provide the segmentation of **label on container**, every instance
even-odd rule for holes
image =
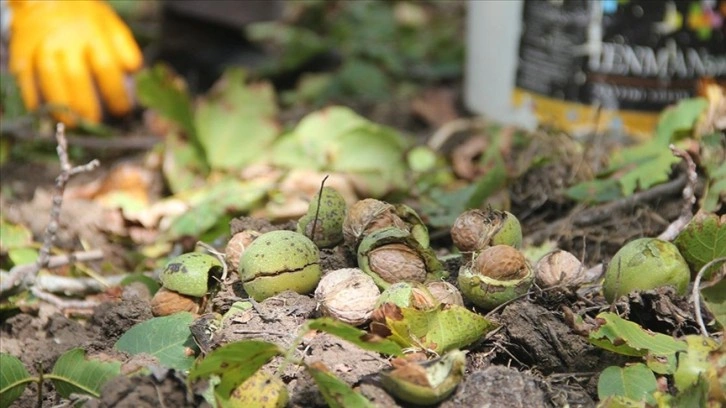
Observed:
[[[697,95],[699,80],[710,79],[726,87],[726,0],[708,1],[551,0],[547,1],[525,1],[523,7],[523,21],[514,99],[516,104],[531,98],[536,116],[541,123],[555,126],[577,134],[606,130],[618,130],[641,137],[652,134],[659,112],[679,100]]]

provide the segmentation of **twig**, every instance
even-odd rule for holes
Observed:
[[[213,256],[221,263],[222,267],[222,271],[221,282],[225,282],[227,277],[228,269],[227,264],[225,260],[225,254],[216,250],[214,247],[199,240],[195,245],[200,246],[208,252]]]
[[[482,127],[487,123],[481,118],[459,118],[446,123],[442,126],[429,138],[428,145],[433,151],[439,151],[444,144],[455,134],[467,130]]]
[[[668,226],[657,238],[668,241],[672,241],[683,230],[693,217],[692,207],[696,202],[695,191],[697,180],[697,173],[695,164],[688,152],[677,148],[672,143],[669,147],[674,155],[683,159],[687,165],[686,173],[687,177],[687,181],[683,189],[683,204],[679,217]]]
[[[53,305],[59,309],[63,310],[68,309],[91,309],[97,306],[98,302],[86,300],[64,299],[42,290],[36,286],[30,287],[30,290],[33,295],[39,299]]]
[[[682,189],[687,183],[686,176],[681,175],[675,179],[666,183],[661,184],[647,190],[636,193],[624,198],[605,204],[585,210],[573,216],[573,225],[581,226],[595,224],[612,217],[613,213],[629,209],[636,204],[644,202],[648,202],[666,195],[672,194]]]
[[[692,292],[692,298],[694,306],[695,312],[695,317],[703,336],[708,336],[708,332],[704,323],[703,320],[700,307],[700,286],[701,280],[706,271],[712,266],[720,262],[726,262],[726,257],[721,257],[713,260],[704,265],[699,271],[694,281]]]
[[[315,242],[315,234],[319,217],[320,208],[323,205],[322,200],[322,196],[324,185],[330,175],[326,175],[321,182],[320,187],[318,194],[318,201],[312,227],[310,239]]]
[[[0,281],[0,295],[3,295],[15,287],[22,283],[24,277],[30,274],[35,274],[38,270],[37,262],[29,264],[16,265],[9,272],[1,274],[2,278]],[[95,261],[103,258],[103,252],[100,250],[93,250],[91,251],[76,252],[66,255],[49,256],[46,268],[55,268],[77,262]]]
[[[22,272],[15,274],[11,274],[0,283],[0,296],[2,296],[9,290],[19,285],[26,286],[32,286],[35,280],[37,273],[42,269],[50,266],[50,251],[55,240],[59,225],[59,221],[65,188],[71,176],[81,173],[91,171],[100,165],[99,161],[95,159],[84,165],[72,167],[69,160],[67,150],[67,141],[65,135],[65,128],[63,124],[59,123],[56,128],[57,152],[60,160],[61,172],[55,180],[55,190],[52,199],[52,205],[50,213],[50,219],[46,227],[43,237],[43,243],[40,249],[38,258],[33,266],[22,270]]]
[[[66,296],[82,296],[105,291],[110,286],[115,286],[120,284],[122,280],[129,276],[126,274],[110,276],[104,276],[105,284],[93,278],[78,278],[50,275],[39,275],[36,279],[35,285],[42,290],[51,293],[62,294]]]

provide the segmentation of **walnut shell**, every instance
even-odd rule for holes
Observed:
[[[453,304],[461,306],[464,306],[462,295],[458,288],[450,283],[445,281],[434,281],[426,283],[426,286],[431,293],[440,303],[447,304]]]
[[[424,261],[415,250],[403,244],[395,243],[378,247],[368,254],[369,262],[369,268],[385,281],[391,283],[403,281],[416,282],[422,282],[426,279],[427,269]]]
[[[244,230],[234,235],[229,241],[225,249],[225,257],[228,268],[233,271],[238,271],[239,259],[241,255],[254,240],[262,234],[260,232],[253,230]]]
[[[322,277],[315,291],[315,298],[323,314],[355,326],[363,325],[369,321],[380,292],[373,279],[358,268],[345,268],[329,272]]]
[[[543,256],[537,263],[535,267],[535,278],[538,285],[543,288],[559,286],[568,288],[577,286],[583,282],[583,274],[584,272],[582,264],[579,259],[569,252],[562,250],[557,250]]]
[[[343,230],[344,240],[347,246],[353,250],[357,249],[358,245],[365,235],[369,234],[373,231],[393,226],[402,229],[407,229],[405,223],[396,213],[395,206],[376,199],[368,198],[359,201],[352,205],[348,210],[343,223]]]
[[[509,245],[519,249],[522,242],[521,226],[517,218],[509,212],[490,209],[485,211],[476,209],[466,211],[458,216],[451,228],[450,232],[454,245],[463,252],[473,252],[480,251],[490,246],[503,245]]]
[[[170,315],[179,312],[190,312],[194,314],[198,314],[200,306],[199,303],[200,298],[197,298],[180,294],[162,287],[155,294],[151,301],[152,314],[157,317]]]

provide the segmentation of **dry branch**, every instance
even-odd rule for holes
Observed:
[[[95,159],[84,165],[73,167],[70,163],[67,150],[67,140],[65,134],[65,128],[63,124],[58,124],[56,129],[57,151],[60,161],[61,172],[56,178],[50,213],[50,218],[43,236],[43,243],[40,249],[38,258],[35,264],[14,268],[8,273],[3,275],[0,284],[0,296],[4,296],[19,287],[32,287],[40,270],[51,266],[51,259],[50,252],[59,227],[59,221],[65,188],[71,176],[81,173],[91,171],[100,165],[99,161]],[[71,256],[66,263],[76,259]]]

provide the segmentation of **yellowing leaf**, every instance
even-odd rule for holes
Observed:
[[[411,347],[435,352],[441,354],[451,350],[463,348],[477,341],[488,332],[495,329],[498,325],[477,314],[457,305],[442,305],[436,308],[425,310],[420,310],[413,308],[400,308],[402,318],[398,319],[393,316],[386,316],[386,325],[391,331],[390,339],[405,347]]]
[[[250,377],[273,357],[282,353],[278,346],[268,342],[249,340],[230,343],[218,348],[211,352],[191,369],[189,376],[190,380],[205,378],[216,375],[221,377],[221,382],[215,387],[215,394],[226,400],[230,397],[231,393],[243,382]]]

